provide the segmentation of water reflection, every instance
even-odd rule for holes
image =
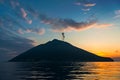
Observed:
[[[43,62],[29,63],[25,62],[23,63],[17,62],[19,63],[8,62],[10,63],[5,63],[0,65],[0,80],[108,80],[120,80],[120,63],[118,62]]]
[[[40,79],[45,80],[49,80],[47,79],[56,80],[71,80],[77,78],[76,76],[79,75],[79,79],[83,79],[83,74],[92,74],[86,70],[88,69],[84,70],[86,69],[82,67],[86,66],[85,65],[85,63],[79,63],[81,64],[76,63],[66,62],[41,62],[37,63],[26,63],[28,64],[24,63],[24,64],[22,63],[18,65],[17,66],[17,72],[19,72],[15,74],[17,74],[17,77],[18,75],[20,79],[31,80],[42,80]]]

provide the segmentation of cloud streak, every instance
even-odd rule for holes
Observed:
[[[87,0],[77,0],[77,2],[73,3],[78,6],[82,6],[82,9],[81,10],[85,11],[89,11],[91,8],[92,7],[96,6],[96,3],[91,2]]]
[[[23,18],[26,18],[27,16],[27,15],[26,11],[22,8],[20,8],[22,15]]]
[[[120,10],[116,10],[115,13],[115,18],[120,18]]]
[[[105,28],[113,26],[113,24],[107,23],[100,24],[96,23],[98,24],[93,25],[97,27],[95,28]]]
[[[27,33],[35,33],[41,35],[43,35],[45,33],[45,29],[43,28],[37,28],[39,29],[35,28],[37,29],[28,29],[24,32]]]
[[[91,2],[87,0],[76,0],[78,1],[74,4],[83,6],[87,7],[91,7],[96,5],[96,3]]]
[[[20,29],[17,30],[18,34],[19,34],[32,33],[38,34],[39,35],[43,35],[45,33],[45,29],[43,28],[36,28],[34,29],[30,28],[25,30],[20,28]]]
[[[23,29],[18,29],[18,33],[20,34],[24,34],[25,33],[21,30]]]
[[[24,19],[28,24],[32,24],[32,20],[33,19],[29,18],[29,15],[26,9],[22,7],[25,7],[21,5],[18,1],[14,0],[15,1],[11,0],[10,3],[10,5],[14,11],[17,15],[18,16],[22,19]]]
[[[77,22],[71,19],[51,19],[47,20],[45,19],[42,21],[46,24],[47,24],[51,25],[51,29],[54,31],[69,31],[76,30],[77,31],[89,28],[96,23],[96,21],[92,21],[86,22],[88,21],[84,22]]]
[[[35,41],[25,38],[22,37],[14,34],[14,33],[6,29],[7,28],[0,27],[0,53],[1,51],[0,57],[1,59],[6,58],[3,60],[6,60],[16,56],[17,55],[27,50],[28,49],[32,48],[34,43],[35,43]]]
[[[24,19],[25,19],[28,24],[32,24],[32,20],[28,19],[27,15],[28,17],[28,15],[24,8],[20,8],[21,14],[23,18]]]
[[[39,17],[42,23],[52,26],[48,28],[52,29],[54,31],[73,31],[71,30],[79,31],[84,29],[88,29],[88,28],[92,27],[92,24],[93,26],[96,22],[96,20],[85,21],[83,22],[84,21],[78,22],[72,19],[68,19],[56,18],[51,18],[45,15],[43,15],[39,14]]]
[[[85,3],[84,6],[87,7],[92,7],[96,5],[96,3]]]

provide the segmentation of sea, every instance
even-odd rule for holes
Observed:
[[[56,62],[44,61],[42,62],[1,62],[0,65],[0,80],[120,80],[120,62]]]

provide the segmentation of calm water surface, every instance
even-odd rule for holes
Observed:
[[[24,63],[18,62],[17,63],[13,62],[7,62],[5,63],[1,63],[0,66],[0,80],[120,80],[120,62],[34,62],[29,63],[25,62]]]

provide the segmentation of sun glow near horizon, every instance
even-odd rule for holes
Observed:
[[[119,52],[120,48],[120,42],[119,44],[120,38],[115,34],[119,34],[119,29],[118,31],[117,26],[113,26],[113,27],[101,29],[90,29],[85,31],[79,32],[79,34],[74,32],[73,31],[71,35],[67,35],[68,41],[69,42],[78,47],[86,50],[96,54],[100,56],[115,58],[119,56],[120,56],[120,50]],[[115,30],[115,32],[112,31]],[[72,36],[73,35],[75,36]],[[74,39],[71,39],[72,38]]]

